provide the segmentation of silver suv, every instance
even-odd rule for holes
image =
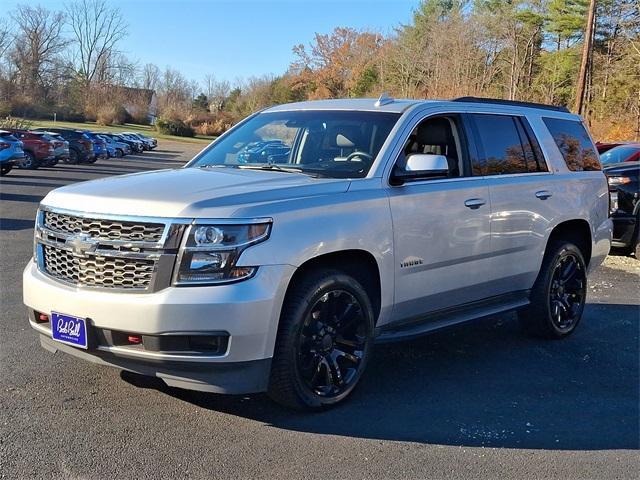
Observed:
[[[244,120],[196,156],[185,168],[135,174],[71,185],[51,191],[41,203],[36,219],[34,257],[24,270],[24,302],[44,348],[161,379],[171,386],[222,393],[268,392],[273,399],[293,408],[320,408],[340,402],[354,390],[373,352],[373,343],[411,337],[487,315],[516,309],[527,331],[550,338],[562,338],[574,332],[585,307],[587,272],[600,264],[609,251],[612,227],[608,214],[608,190],[595,147],[580,118],[559,107],[473,98],[439,101],[396,100],[383,96],[378,101],[364,99],[309,102],[271,107]]]

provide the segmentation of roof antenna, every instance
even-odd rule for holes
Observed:
[[[391,97],[385,92],[383,92],[375,103],[375,106],[378,107],[386,105],[394,102],[394,99]]]

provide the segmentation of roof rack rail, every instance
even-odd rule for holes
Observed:
[[[551,105],[531,102],[518,101],[479,97],[468,96],[464,96],[450,100],[456,102],[479,103],[526,107],[556,111],[566,113],[570,113],[570,111],[564,106]]]

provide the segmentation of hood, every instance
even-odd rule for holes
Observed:
[[[613,175],[617,175],[631,171],[635,171],[640,170],[640,162],[622,162],[620,163],[614,164],[610,166],[605,166],[603,169],[605,174],[609,176]]]
[[[341,179],[319,179],[296,173],[292,173],[224,168],[200,169],[196,167],[129,174],[78,183],[59,188],[50,192],[42,201],[42,205],[90,213],[168,217],[231,218],[236,210],[248,206],[297,198],[334,194],[347,192],[350,181]]]

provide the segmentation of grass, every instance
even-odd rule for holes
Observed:
[[[43,127],[52,127],[69,128],[99,131],[106,131],[118,133],[121,132],[136,132],[155,137],[155,138],[187,143],[208,144],[217,137],[198,135],[192,138],[161,134],[148,125],[131,124],[127,124],[115,126],[107,126],[99,125],[94,122],[74,122],[31,120],[24,120],[31,124],[32,128]]]

